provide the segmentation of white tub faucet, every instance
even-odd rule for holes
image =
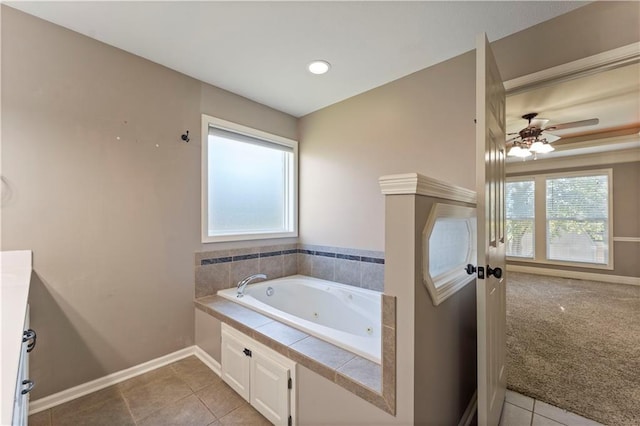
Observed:
[[[252,281],[256,279],[265,279],[268,277],[264,274],[255,274],[250,276],[249,276],[238,282],[237,287],[237,297],[239,298],[243,297],[245,287]]]

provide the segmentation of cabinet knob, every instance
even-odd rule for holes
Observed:
[[[27,352],[31,352],[35,347],[36,345],[37,335],[34,329],[28,329],[23,332],[23,337],[22,342],[24,343],[29,342],[27,345]]]
[[[23,385],[27,386],[21,392],[22,395],[24,395],[28,393],[34,388],[35,384],[35,382],[31,380],[27,379],[22,381],[22,385]]]

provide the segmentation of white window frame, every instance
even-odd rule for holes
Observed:
[[[506,181],[513,182],[533,179],[535,184],[534,221],[534,259],[519,257],[507,256],[507,261],[586,268],[608,270],[614,270],[613,217],[613,173],[611,168],[605,169],[594,169],[566,172],[549,173],[512,177],[508,177]],[[596,175],[607,175],[608,181],[608,234],[607,238],[608,248],[608,258],[606,264],[553,260],[547,259],[547,230],[546,193],[547,179],[594,176]]]
[[[450,204],[436,203],[431,209],[429,216],[423,229],[422,236],[423,255],[422,264],[423,282],[431,297],[433,305],[437,306],[453,295],[475,279],[475,274],[469,275],[464,268],[467,264],[477,264],[477,230],[476,221],[477,217],[476,208]],[[438,247],[431,247],[430,243],[431,235],[439,218],[450,219],[456,219],[465,222],[469,236],[469,246],[465,255],[465,260],[461,263],[452,267],[436,276],[430,274],[429,251],[438,249]]]
[[[201,130],[202,138],[201,179],[201,234],[203,243],[208,243],[283,238],[298,237],[298,141],[286,138],[232,122],[203,114]],[[288,147],[293,150],[292,180],[291,187],[286,192],[288,211],[287,223],[289,231],[281,232],[268,231],[259,233],[228,233],[210,236],[208,231],[209,205],[208,164],[208,145],[209,127],[213,127]]]

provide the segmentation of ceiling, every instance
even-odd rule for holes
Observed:
[[[298,117],[353,96],[473,49],[477,33],[486,32],[491,42],[582,6],[588,2],[562,1],[525,1],[487,2],[437,1],[271,2],[267,1],[249,2],[242,1],[204,2],[174,1],[146,2],[66,2],[47,1],[43,2],[4,2],[10,6],[73,30],[229,91]],[[306,71],[306,65],[314,59],[323,59],[333,64],[330,73],[316,77]],[[553,119],[565,120],[554,109]]]
[[[552,143],[557,151],[540,155],[538,159],[555,158],[570,155],[595,153],[640,147],[640,63],[635,63],[618,68],[544,86],[539,88],[508,96],[506,104],[506,125],[508,133],[515,133],[527,126],[527,121],[521,118],[523,114],[537,112],[539,118],[550,119],[544,127],[563,123],[598,118],[600,124],[549,132],[562,138]],[[508,161],[523,161],[516,158],[508,157]]]

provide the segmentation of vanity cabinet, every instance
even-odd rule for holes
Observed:
[[[29,328],[29,314],[28,297],[30,281],[32,270],[32,252],[26,251],[4,251],[0,253],[0,282],[2,295],[0,302],[0,342],[0,424],[16,426],[26,425],[28,421],[28,415],[29,393],[35,384],[29,378],[29,369],[28,360],[29,354],[34,348],[36,344],[36,336],[34,331]]]
[[[16,426],[27,425],[29,401],[29,394],[35,383],[29,379],[29,353],[35,347],[36,335],[34,331],[29,328],[29,308],[27,304],[26,315],[24,325],[24,329],[18,367],[18,376],[16,382],[16,388],[14,394],[14,399],[12,419],[12,425]]]
[[[276,425],[291,425],[295,423],[295,390],[293,384],[295,380],[295,362],[281,355],[231,327],[223,323],[222,328],[221,363],[222,379],[266,418]]]

